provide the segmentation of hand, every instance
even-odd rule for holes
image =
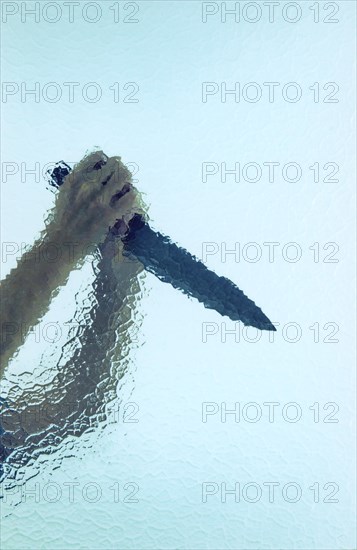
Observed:
[[[57,195],[55,206],[48,219],[46,233],[49,240],[55,235],[55,240],[71,241],[81,244],[94,243],[98,244],[104,240],[109,228],[119,219],[129,220],[139,206],[137,201],[138,195],[136,190],[131,184],[131,174],[118,157],[108,158],[101,150],[89,155],[83,159],[65,179]]]

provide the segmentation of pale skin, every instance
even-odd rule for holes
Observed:
[[[8,390],[3,402],[0,427],[4,431],[0,451],[2,462],[10,455],[12,466],[33,460],[38,452],[52,453],[54,436],[57,444],[69,435],[78,436],[91,426],[96,417],[105,418],[108,403],[120,404],[117,394],[118,383],[128,369],[128,350],[131,345],[131,328],[138,323],[134,315],[136,295],[141,291],[138,276],[144,269],[138,261],[129,261],[122,256],[123,246],[120,237],[126,230],[128,221],[134,213],[146,214],[139,193],[130,184],[130,174],[117,156],[109,160],[100,151],[85,158],[66,179],[57,196],[56,203],[42,237],[34,245],[28,259],[22,258],[16,267],[1,284],[1,293],[6,305],[2,312],[2,327],[8,323],[22,324],[22,330],[4,332],[10,337],[2,346],[2,375],[9,360],[20,347],[27,332],[46,312],[54,295],[66,281],[71,270],[83,261],[84,253],[96,248],[101,258],[97,266],[98,274],[93,286],[95,305],[91,310],[89,319],[82,326],[76,338],[79,344],[77,352],[70,351],[71,338],[62,350],[63,359],[54,367],[57,374],[48,386],[36,385],[36,378],[20,390],[16,385]],[[47,261],[38,251],[47,243],[55,243],[63,248],[65,243],[71,243],[71,256],[56,262]],[[78,319],[82,318],[78,310]]]
[[[20,347],[29,331],[47,311],[52,298],[66,282],[70,273],[74,267],[83,262],[85,256],[99,244],[104,242],[109,228],[120,218],[126,224],[135,212],[141,212],[140,197],[134,187],[130,185],[131,177],[130,172],[121,162],[119,157],[108,158],[99,150],[84,158],[67,177],[65,183],[57,195],[55,205],[48,218],[46,228],[28,253],[24,254],[17,265],[1,283],[0,288],[1,310],[1,335],[0,378],[2,377],[9,361]]]

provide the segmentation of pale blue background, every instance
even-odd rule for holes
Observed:
[[[70,505],[65,497],[56,503],[28,501],[13,509],[3,502],[3,548],[240,549],[355,549],[354,510],[354,221],[354,54],[355,2],[340,2],[339,24],[314,24],[308,2],[303,2],[303,19],[294,25],[281,19],[270,25],[266,17],[256,24],[228,22],[222,25],[218,15],[202,25],[200,2],[139,2],[138,24],[113,23],[112,2],[101,2],[103,16],[95,25],[76,18],[74,23],[21,22],[18,14],[3,25],[3,80],[21,82],[98,82],[104,90],[101,102],[20,102],[17,96],[3,104],[3,162],[46,163],[59,160],[76,161],[95,146],[139,165],[138,187],[145,192],[154,226],[200,257],[202,242],[238,242],[296,241],[305,249],[301,262],[221,262],[219,254],[206,259],[211,269],[234,280],[275,322],[298,322],[304,334],[299,344],[285,343],[280,335],[273,345],[265,338],[255,345],[230,339],[224,345],[218,336],[201,343],[202,322],[221,323],[223,319],[148,275],[146,284],[151,293],[141,301],[141,310],[146,315],[142,328],[143,346],[135,353],[135,389],[130,399],[139,404],[138,423],[112,426],[89,451],[64,461],[60,469],[47,468],[28,485],[65,482],[100,483],[104,494],[98,503],[86,503],[80,496]],[[20,173],[2,184],[2,240],[31,243],[42,227],[46,211],[54,197],[30,177],[22,184]],[[220,103],[218,96],[201,103],[201,82],[298,81],[306,92],[300,103]],[[305,413],[299,423],[261,421],[255,424],[212,421],[201,423],[201,402],[297,401]],[[305,168],[300,182],[225,183],[211,177],[205,185],[201,180],[201,163],[205,162],[297,161]],[[298,482],[303,488],[303,499],[295,505],[279,499],[271,505],[265,496],[259,504],[220,502],[219,495],[201,503],[201,482],[223,482]],[[313,103],[308,87],[315,82],[336,81],[340,87],[338,104]],[[336,242],[340,244],[339,264],[313,263],[308,247],[315,242]],[[308,167],[316,161],[340,164],[339,183],[313,183]],[[314,344],[309,325],[334,321],[340,325],[339,344]],[[314,503],[309,486],[317,481],[339,483],[339,504]],[[312,423],[308,406],[332,401],[339,404],[338,424]],[[139,103],[114,103],[109,85],[133,81],[140,85]],[[110,485],[137,482],[139,503],[114,503]],[[2,265],[3,278],[15,263],[14,259]],[[27,362],[32,346],[28,345],[19,361]]]

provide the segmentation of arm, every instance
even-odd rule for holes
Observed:
[[[65,184],[56,197],[55,207],[50,214],[46,229],[35,243],[30,251],[23,256],[16,266],[0,285],[1,322],[0,377],[2,377],[8,362],[22,343],[29,331],[47,311],[51,300],[66,282],[70,273],[97,244],[104,241],[109,226],[113,224],[117,218],[130,219],[137,197],[137,192],[130,184],[130,173],[117,157],[108,158],[101,152],[96,152],[83,159],[67,177]]]

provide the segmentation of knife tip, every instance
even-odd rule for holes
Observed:
[[[260,330],[265,330],[267,331],[276,332],[277,330],[273,323],[262,313],[261,312],[260,319],[257,319],[249,324]]]

